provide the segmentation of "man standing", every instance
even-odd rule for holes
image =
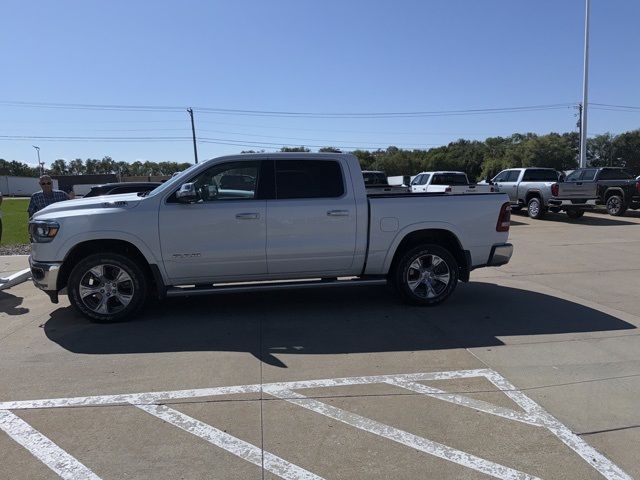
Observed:
[[[42,190],[33,194],[28,207],[29,218],[33,217],[35,213],[49,205],[57,202],[64,201],[69,199],[68,195],[64,192],[59,190],[54,190],[51,177],[47,175],[42,175],[39,180],[39,184]]]

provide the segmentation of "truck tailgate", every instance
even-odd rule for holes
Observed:
[[[563,199],[580,200],[584,199],[584,200],[597,198],[597,184],[594,182],[562,182],[558,184],[559,188],[558,198]]]

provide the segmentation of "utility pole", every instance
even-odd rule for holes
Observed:
[[[588,79],[589,41],[589,31],[590,9],[590,0],[585,0],[586,4],[585,9],[585,20],[584,61],[583,86],[583,94],[580,137],[580,167],[583,168],[587,166],[587,159],[586,155],[587,151],[587,122],[588,100]]]
[[[38,146],[33,146],[34,150],[35,148],[37,152],[38,163],[40,170],[40,174],[41,176],[44,175],[44,162],[41,162],[40,157],[40,147]]]
[[[189,113],[191,122],[192,131],[193,145],[195,161],[195,164],[198,164],[198,156],[197,151],[196,136],[194,122],[193,109],[188,107],[187,112]]]

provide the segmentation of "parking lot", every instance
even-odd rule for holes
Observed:
[[[565,214],[549,214],[546,220],[532,220],[521,214],[513,215],[510,238],[515,247],[514,259],[504,267],[473,272],[470,283],[462,285],[444,305],[430,309],[404,306],[386,287],[262,293],[166,300],[153,306],[132,322],[109,325],[91,324],[72,311],[65,296],[57,306],[28,282],[0,294],[0,479],[98,478],[243,479],[276,478],[373,479],[458,478],[551,479],[640,478],[640,254],[640,212],[630,212],[622,219],[589,212],[582,220],[569,220]],[[26,267],[27,257],[0,257],[0,275]]]

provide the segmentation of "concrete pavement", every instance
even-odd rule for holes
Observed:
[[[589,213],[580,221],[570,221],[561,213],[539,222],[514,214],[510,237],[516,248],[512,263],[498,269],[480,269],[445,304],[433,309],[407,308],[385,287],[234,295],[223,297],[169,300],[151,307],[136,321],[113,325],[90,324],[71,310],[64,296],[57,307],[28,283],[0,293],[0,401],[11,414],[12,435],[0,432],[0,478],[87,478],[88,472],[98,478],[535,478],[571,479],[640,477],[640,338],[639,275],[640,214],[619,218]],[[0,275],[23,268],[26,258],[0,257]],[[428,377],[408,383],[418,390],[428,387],[430,395],[406,388],[407,375],[424,373]],[[57,406],[13,402],[63,398]],[[405,387],[383,380],[397,374]],[[166,392],[155,396],[134,395],[147,392]]]

